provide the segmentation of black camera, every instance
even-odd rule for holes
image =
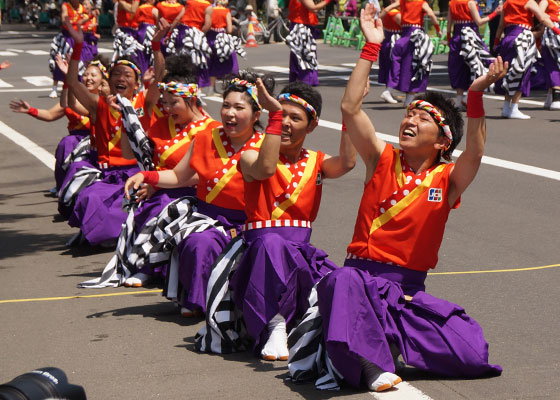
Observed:
[[[52,367],[45,367],[21,375],[15,378],[10,382],[0,385],[0,400],[35,400],[56,399],[79,400],[86,400],[86,395],[84,390],[81,386],[69,384],[66,374],[60,369]]]

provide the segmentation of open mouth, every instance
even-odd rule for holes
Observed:
[[[118,84],[114,86],[117,91],[126,91],[127,88],[126,85]]]
[[[236,127],[237,125],[237,123],[232,121],[226,121],[224,124],[226,127],[231,129]]]
[[[410,137],[415,137],[416,135],[413,131],[409,129],[405,129],[403,132],[403,136]]]

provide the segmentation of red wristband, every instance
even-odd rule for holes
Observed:
[[[152,49],[154,52],[159,51],[161,51],[161,42],[159,41],[151,41]]]
[[[467,100],[467,118],[482,118],[485,114],[483,104],[483,91],[475,91],[469,90]]]
[[[451,39],[451,33],[448,31],[446,35],[447,41],[449,43]]]
[[[489,20],[491,20],[495,18],[495,17],[499,14],[495,12],[497,11],[492,11],[488,16]]]
[[[379,52],[381,45],[377,43],[373,43],[369,42],[364,45],[364,46],[360,55],[360,58],[370,61],[374,62],[377,61]]]
[[[495,47],[500,44],[500,38],[496,37],[494,41],[494,47]]]
[[[553,32],[557,35],[559,35],[560,33],[560,29],[558,27],[554,26],[552,29]]]
[[[344,121],[342,121],[342,132],[347,132],[347,128]]]
[[[159,173],[156,171],[141,171],[140,173],[143,175],[144,179],[144,183],[154,186],[159,182]]]
[[[71,60],[75,60],[79,61],[81,57],[82,47],[83,47],[83,43],[75,43],[73,47],[73,51],[71,56]]]
[[[441,29],[439,25],[440,24],[435,24],[434,26],[439,37],[441,34]]]
[[[28,111],[26,112],[30,115],[34,117],[36,117],[38,114],[38,109],[34,108],[35,107],[30,107]]]
[[[282,134],[282,129],[283,111],[281,110],[277,110],[279,111],[274,111],[269,113],[268,125],[265,131],[267,133],[265,134],[280,135]]]
[[[63,85],[63,90],[65,90],[69,88],[68,84],[67,83],[65,79]]]

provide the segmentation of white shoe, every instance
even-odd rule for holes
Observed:
[[[124,285],[126,287],[142,287],[146,284],[151,280],[151,276],[141,272],[139,272],[126,279]]]
[[[506,117],[510,119],[515,119],[526,120],[531,118],[530,116],[521,112],[518,108],[514,107],[512,107],[508,116]]]
[[[58,97],[57,91],[56,90],[52,90],[48,97],[50,98],[54,98],[53,99]]]
[[[269,338],[261,351],[261,355],[264,360],[271,361],[279,360],[284,361],[288,360],[289,352],[287,346],[287,337],[285,320],[279,313],[268,323],[268,327],[270,334]]]
[[[395,104],[399,102],[393,98],[389,90],[385,90],[381,93],[380,98],[383,99],[386,103]]]
[[[551,103],[549,107],[550,110],[560,110],[560,101],[555,101],[551,102]]]
[[[181,307],[181,316],[187,318],[195,317],[199,317],[202,315],[201,311],[197,310],[195,310],[193,311],[185,307]]]

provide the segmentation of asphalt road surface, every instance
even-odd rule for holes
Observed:
[[[213,398],[303,398],[318,399],[340,397],[351,399],[557,399],[560,388],[560,356],[558,307],[560,276],[559,224],[560,174],[560,112],[542,110],[544,92],[536,92],[521,103],[521,110],[532,116],[530,121],[500,119],[501,101],[491,95],[485,98],[488,132],[486,157],[477,177],[462,198],[461,207],[451,213],[436,270],[427,279],[428,292],[462,305],[482,326],[490,348],[490,361],[504,366],[502,377],[471,380],[448,379],[408,369],[402,376],[407,383],[379,396],[345,387],[340,392],[319,392],[311,385],[295,385],[287,381],[287,364],[264,362],[249,353],[226,355],[199,354],[193,350],[193,336],[202,326],[202,319],[182,319],[173,305],[159,295],[158,288],[88,290],[75,288],[77,283],[97,276],[111,257],[111,250],[87,247],[67,248],[64,243],[77,231],[58,218],[55,199],[47,194],[54,183],[49,154],[53,154],[58,140],[67,133],[65,120],[45,124],[26,115],[12,113],[7,106],[11,98],[24,98],[37,108],[49,108],[55,101],[47,97],[51,86],[47,64],[50,40],[54,32],[12,31],[6,26],[0,33],[0,60],[11,59],[13,67],[0,71],[0,332],[0,383],[38,367],[55,366],[66,371],[71,383],[83,385],[90,399]],[[321,210],[313,228],[312,242],[341,266],[351,237],[363,183],[364,168],[360,160],[354,170],[339,180],[325,182]],[[321,125],[308,137],[306,147],[337,154],[340,124],[339,102],[358,51],[319,44],[321,91],[324,101]],[[274,74],[280,87],[287,82],[288,48],[281,43],[248,49],[248,59],[239,61],[242,66]],[[387,105],[378,98],[382,88],[374,85],[363,106],[378,130],[394,142],[403,111],[402,104]],[[449,92],[445,56],[436,56],[429,87]],[[207,98],[209,113],[219,117],[219,98]],[[22,147],[11,141],[15,131],[32,141]],[[110,51],[111,43],[103,40],[99,46]]]

